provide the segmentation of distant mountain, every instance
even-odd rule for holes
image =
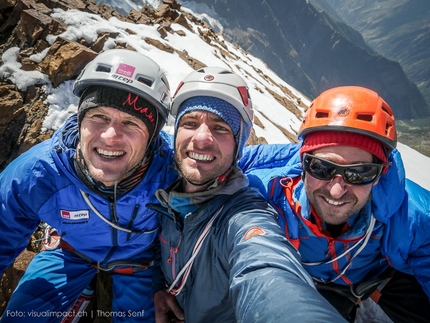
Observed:
[[[306,0],[261,1],[257,0],[197,0],[196,2],[205,4],[223,18],[224,28],[223,32],[225,37],[261,59],[284,80],[301,91],[311,99],[328,88],[340,85],[360,85],[374,89],[386,99],[393,109],[398,119],[424,118],[430,116],[430,107],[414,83],[409,80],[399,63],[378,55],[367,46],[360,34],[345,24],[318,10]]]
[[[399,62],[409,79],[416,84],[426,100],[430,103],[430,0],[364,0],[360,1],[352,0],[325,0],[325,2],[330,5],[332,10],[345,22],[361,33],[366,41],[374,50],[388,58]],[[312,4],[324,2],[324,0],[310,0]],[[327,11],[332,17],[336,16]]]

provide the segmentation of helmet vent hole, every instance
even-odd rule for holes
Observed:
[[[356,118],[359,120],[370,122],[373,120],[373,115],[365,114],[358,114]]]
[[[137,81],[146,85],[149,87],[151,87],[153,83],[153,81],[149,79],[143,77],[139,77],[138,76]]]
[[[165,86],[169,89],[170,89],[170,87],[168,82],[163,76],[161,79]]]
[[[327,118],[329,117],[329,113],[327,112],[317,112],[315,116],[317,118]]]
[[[392,116],[392,114],[389,108],[388,110],[383,104],[382,106],[382,110],[389,115]]]
[[[111,68],[107,66],[102,65],[98,65],[96,69],[96,72],[100,72],[109,73],[111,72]]]
[[[393,126],[387,123],[385,129],[385,134],[389,134],[390,131],[392,127]]]

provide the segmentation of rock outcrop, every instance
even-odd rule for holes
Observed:
[[[95,41],[89,44],[84,38],[73,41],[64,38],[58,37],[52,45],[45,40],[47,35],[58,35],[65,31],[67,27],[62,21],[50,16],[54,8],[69,9],[76,9],[95,14],[106,19],[114,17],[122,21],[150,25],[159,25],[158,31],[162,37],[174,32],[170,27],[172,21],[190,29],[185,16],[196,24],[205,25],[191,15],[180,11],[180,6],[175,0],[166,0],[155,10],[145,5],[140,11],[132,10],[126,17],[103,4],[97,5],[93,0],[46,0],[42,1],[28,0],[0,0],[0,54],[13,47],[20,47],[16,60],[22,65],[21,70],[40,72],[50,78],[46,81],[55,88],[64,81],[74,79],[85,65],[101,52],[106,41],[116,36],[109,33],[100,33]],[[40,132],[42,122],[47,112],[47,106],[44,102],[46,98],[40,85],[33,85],[23,89],[19,89],[8,79],[0,80],[0,162],[0,172],[12,160],[35,144],[49,138],[53,133],[49,131]],[[205,65],[191,56],[186,51],[180,51],[178,55],[193,68],[197,69]],[[177,50],[148,37],[144,39],[148,44],[171,53]],[[44,51],[48,50],[41,63],[36,63],[29,58],[33,55]],[[208,32],[202,33],[201,37],[209,42],[215,39],[215,34]],[[116,48],[129,48],[126,43],[116,42]]]

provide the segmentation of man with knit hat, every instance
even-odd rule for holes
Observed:
[[[181,177],[168,188],[157,190],[156,195],[161,204],[147,206],[159,212],[161,229],[159,242],[161,251],[160,272],[155,270],[153,287],[157,322],[162,323],[186,319],[186,323],[281,322],[343,322],[342,317],[316,290],[310,277],[300,264],[300,256],[284,236],[276,222],[276,213],[256,190],[248,187],[248,180],[236,165],[251,131],[253,118],[252,103],[245,83],[241,77],[225,68],[206,67],[188,75],[179,86],[172,103],[172,114],[176,116],[174,140],[175,154],[175,164]]]
[[[31,235],[42,220],[46,229],[46,249],[34,257],[8,303],[0,322],[73,322],[84,314],[78,312],[81,306],[87,306],[96,273],[102,271],[109,273],[112,281],[112,312],[95,311],[90,316],[95,319],[108,317],[112,322],[155,322],[154,307],[151,296],[152,268],[155,256],[153,245],[157,237],[159,226],[156,214],[145,207],[147,203],[156,201],[154,194],[157,188],[165,187],[176,179],[178,173],[171,167],[173,157],[168,136],[160,131],[166,121],[170,107],[170,92],[167,80],[157,64],[148,57],[133,51],[117,49],[103,52],[87,65],[74,83],[74,94],[80,98],[78,110],[51,138],[37,145],[13,161],[0,175],[0,228],[0,274],[6,269],[26,246]]]
[[[259,188],[280,215],[278,221],[285,235],[301,254],[304,267],[311,275],[318,290],[349,322],[354,322],[361,300],[371,297],[394,322],[430,322],[430,192],[406,179],[400,155],[396,148],[397,139],[394,116],[388,104],[373,91],[358,86],[347,86],[330,89],[324,92],[313,101],[306,114],[299,132],[301,144],[279,145],[264,145],[247,149],[240,165],[251,180],[250,185]]]

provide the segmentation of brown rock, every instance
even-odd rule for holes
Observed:
[[[2,10],[2,11],[6,9],[13,8],[16,4],[16,0],[0,0],[0,10]]]
[[[192,31],[192,29],[190,25],[188,23],[187,18],[186,20],[185,15],[182,14],[180,15],[176,18],[174,22],[182,26],[191,31]]]
[[[51,45],[50,49],[45,57],[39,66],[39,70],[43,73],[48,75],[54,86],[56,87],[61,83],[74,77],[77,76],[85,65],[96,57],[97,53],[90,49],[75,42],[59,37],[55,43]]]
[[[172,53],[175,51],[174,48],[159,41],[148,37],[147,37],[143,40],[149,44],[159,49],[167,52]]]
[[[182,59],[191,67],[195,70],[197,70],[201,68],[206,67],[206,65],[198,60],[188,55],[188,52],[185,50],[181,51],[183,52],[177,51],[176,51],[180,57]]]
[[[16,259],[13,265],[6,269],[4,273],[0,282],[0,316],[2,315],[5,307],[12,293],[20,279],[23,275],[28,265],[36,253],[26,250],[24,250]]]
[[[4,32],[10,29],[15,28],[21,17],[22,11],[28,9],[37,7],[34,0],[16,0],[18,1],[9,0],[5,1],[3,0],[0,4],[1,10],[6,13],[6,8],[9,9],[11,8],[11,4],[14,4],[12,12],[4,17],[2,18],[7,21],[5,21],[0,28],[0,32]]]
[[[18,26],[18,31],[17,33],[20,37],[19,47],[33,46],[35,43],[41,36],[47,27],[52,21],[51,17],[45,14],[41,13],[34,9],[23,10],[21,20]]]
[[[171,9],[169,5],[167,4],[160,4],[156,10],[154,12],[154,16],[158,18],[161,18],[168,17],[170,13]]]
[[[181,8],[181,4],[180,4],[175,0],[163,0],[163,4],[165,4],[169,5],[169,7],[176,10],[180,10]]]

